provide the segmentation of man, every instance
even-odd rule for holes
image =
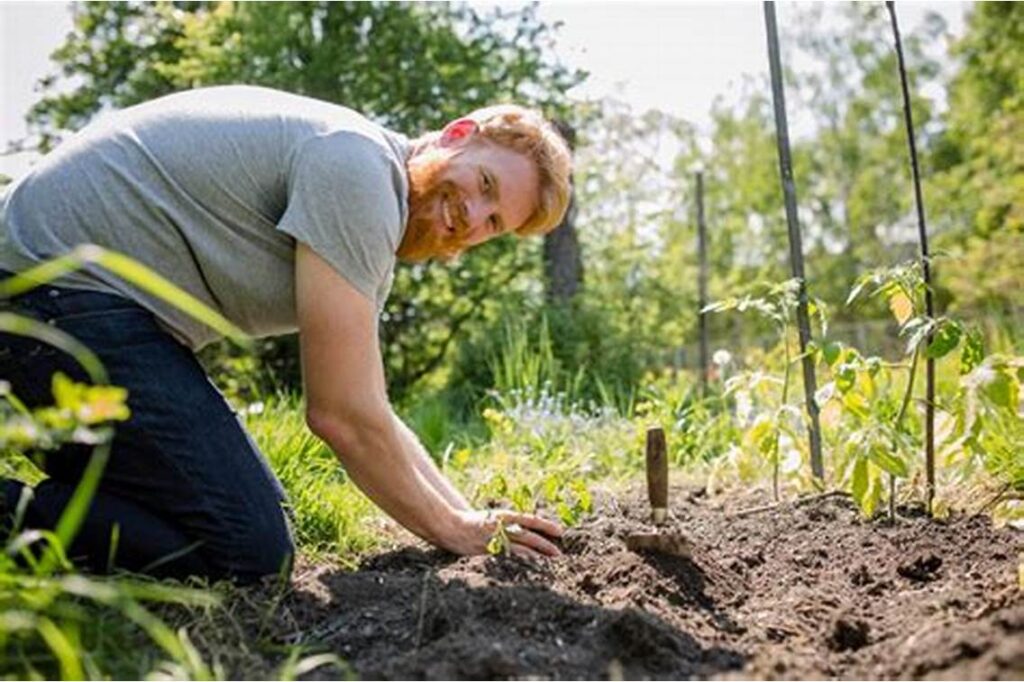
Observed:
[[[569,150],[553,128],[532,111],[512,106],[485,108],[412,142],[341,106],[263,88],[228,86],[178,93],[109,115],[72,137],[5,192],[0,202],[0,270],[15,272],[89,242],[125,253],[160,273],[255,337],[299,330],[308,426],[331,447],[361,490],[404,527],[435,545],[459,554],[483,553],[500,517],[511,528],[512,553],[527,557],[556,555],[561,526],[531,514],[475,512],[432,462],[414,434],[394,414],[388,401],[377,332],[377,317],[390,290],[395,260],[451,259],[466,249],[505,234],[543,234],[559,223],[568,203]],[[193,352],[218,337],[214,331],[163,301],[145,294],[101,268],[90,268],[10,301],[17,311],[54,324],[95,350],[116,384],[127,388],[131,418],[117,429],[107,470],[71,552],[94,570],[106,569],[112,552],[117,566],[158,575],[230,577],[243,582],[283,570],[294,551],[281,486],[228,406],[200,369]],[[48,404],[49,377],[58,370],[75,375],[72,359],[48,347],[17,336],[0,335],[0,376],[28,404]],[[35,488],[25,516],[28,527],[53,527],[81,474],[89,449],[72,444],[46,456],[47,479]],[[11,512],[27,492],[21,483],[5,480],[0,505]]]

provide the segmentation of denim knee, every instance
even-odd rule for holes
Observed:
[[[286,515],[281,513],[281,522],[267,527],[252,529],[245,541],[245,546],[224,561],[218,562],[212,557],[214,564],[227,564],[224,568],[225,575],[240,583],[250,583],[258,581],[266,576],[281,576],[287,579],[290,575],[293,567],[296,548],[292,531]]]

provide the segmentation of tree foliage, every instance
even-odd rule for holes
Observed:
[[[467,6],[443,3],[337,2],[268,3],[195,2],[121,3],[85,3],[73,5],[74,30],[54,55],[61,73],[44,81],[44,98],[34,106],[28,118],[42,150],[50,148],[65,132],[79,128],[104,109],[123,107],[172,92],[215,84],[244,83],[273,87],[344,104],[387,126],[413,136],[435,128],[472,109],[499,101],[512,101],[539,106],[552,115],[566,116],[564,93],[584,76],[551,58],[552,30],[538,18],[535,6],[481,13]],[[538,255],[508,240],[467,256],[455,267],[419,266],[400,268],[381,332],[391,386],[398,394],[441,364],[455,334],[478,321],[488,299],[500,296],[522,274],[538,275]],[[276,368],[278,378],[298,380],[294,342],[265,344],[264,359]]]

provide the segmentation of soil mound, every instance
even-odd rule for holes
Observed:
[[[1020,679],[1024,674],[1024,598],[1017,585],[1017,555],[1024,547],[1020,532],[993,529],[986,518],[956,517],[943,521],[905,517],[893,526],[863,521],[845,498],[828,498],[746,514],[723,509],[700,494],[677,491],[671,524],[656,529],[646,524],[646,507],[639,498],[603,504],[602,511],[563,538],[564,557],[535,564],[511,558],[460,558],[412,547],[370,558],[355,572],[327,566],[300,566],[290,592],[284,596],[265,636],[277,643],[299,643],[340,654],[360,677],[392,679],[569,678],[887,678]],[[631,535],[672,535],[667,549],[629,541]],[[337,677],[337,670],[318,669],[310,676]],[[765,501],[747,497],[736,508],[755,506]]]

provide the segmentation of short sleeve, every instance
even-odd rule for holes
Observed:
[[[370,301],[380,306],[379,295],[383,284],[390,279],[396,259],[397,241],[402,229],[404,198],[396,163],[387,150],[373,140],[352,132],[337,132],[308,139],[295,153],[290,166],[287,206],[277,228],[309,246]]]

